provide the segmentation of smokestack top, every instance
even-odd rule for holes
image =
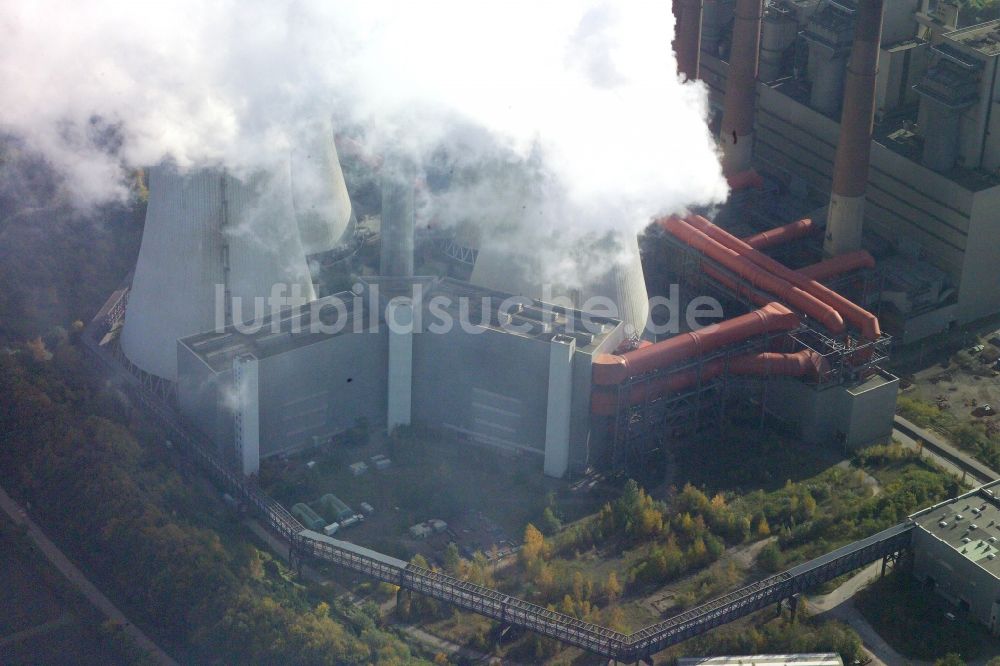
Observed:
[[[883,0],[859,0],[855,36],[848,65],[844,104],[841,121],[841,135],[836,154],[834,170],[833,193],[845,196],[860,196],[864,194],[867,185],[874,116],[877,69],[882,27]]]
[[[673,0],[672,6],[675,19],[675,37],[672,44],[676,56],[678,72],[688,80],[695,80],[698,76],[700,58],[702,18],[704,0]]]
[[[756,96],[756,85],[759,63],[759,55],[763,9],[763,0],[737,0],[727,83],[720,137],[725,154],[724,171],[728,176],[749,169],[752,155],[752,137]]]
[[[884,0],[859,0],[855,34],[847,70],[847,78],[841,122],[841,133],[836,152],[831,199],[824,248],[828,254],[837,255],[859,249],[862,241],[864,210],[864,197],[868,181],[875,108],[876,78],[881,37]]]

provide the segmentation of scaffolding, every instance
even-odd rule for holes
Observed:
[[[862,340],[848,334],[835,337],[800,312],[802,325],[794,330],[778,334],[765,334],[685,362],[631,378],[617,387],[617,406],[612,431],[609,461],[614,472],[646,467],[654,455],[671,441],[701,431],[705,424],[721,425],[735,385],[740,387],[739,395],[744,398],[756,392],[759,397],[761,428],[768,413],[765,397],[770,374],[736,377],[729,372],[729,361],[744,355],[780,350],[793,351],[809,350],[822,361],[825,372],[808,383],[813,386],[854,381],[873,374],[889,357],[892,339],[884,334],[875,341]],[[748,312],[775,297],[756,288],[739,275],[668,234],[664,235],[672,260],[671,272],[679,283],[695,293],[709,294]],[[697,379],[694,385],[672,394],[656,396],[641,388],[670,376],[693,371]],[[866,300],[881,287],[881,276],[872,270],[861,275],[841,277],[835,284],[861,279]],[[705,367],[721,360],[725,366],[716,377],[705,378]],[[729,282],[732,288],[706,274],[706,265]],[[639,405],[625,399],[637,393],[648,398]]]

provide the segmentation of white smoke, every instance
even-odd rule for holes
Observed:
[[[182,167],[224,165],[240,173],[271,163],[317,115],[331,114],[339,127],[361,127],[373,152],[406,150],[422,165],[443,147],[452,160],[468,165],[502,159],[528,162],[543,178],[537,222],[564,233],[644,228],[652,215],[723,200],[727,190],[706,124],[707,96],[703,84],[679,83],[672,52],[673,18],[666,0],[507,0],[503,1],[427,0],[420,2],[365,0],[174,0],[170,2],[37,0],[5,3],[0,10],[4,39],[0,46],[1,129],[22,136],[58,169],[80,206],[126,195],[126,170],[170,158]],[[479,183],[469,195],[481,200],[490,189]],[[501,178],[498,193],[509,195]]]

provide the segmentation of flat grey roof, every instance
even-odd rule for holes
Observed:
[[[876,372],[867,378],[861,383],[847,389],[850,394],[857,395],[878,387],[884,386],[898,380],[895,376],[878,368]]]
[[[372,332],[374,325],[384,326],[385,306],[391,298],[399,296],[413,297],[416,286],[423,304],[422,323],[424,331],[437,320],[431,304],[451,315],[457,327],[460,317],[489,329],[521,337],[550,341],[555,336],[574,337],[578,352],[593,353],[621,324],[621,320],[591,315],[521,296],[517,297],[448,278],[423,277],[403,278],[376,277],[362,279],[363,293],[344,292],[317,299],[300,307],[287,309],[274,316],[266,317],[255,331],[231,325],[224,330],[198,333],[179,340],[217,373],[230,369],[234,356],[250,354],[259,359],[277,355],[334,337]],[[312,327],[314,319],[323,326]]]
[[[366,299],[355,299],[353,292],[345,292],[317,299],[299,308],[291,308],[263,319],[256,331],[248,327],[231,325],[222,331],[213,331],[195,334],[181,339],[180,343],[192,351],[216,372],[221,372],[231,367],[233,357],[243,354],[250,354],[259,359],[277,355],[327,339],[357,331],[367,331],[370,327],[369,307]],[[312,327],[314,318],[323,327]]]
[[[677,662],[678,666],[843,666],[843,661],[837,653],[818,653],[816,654],[765,655],[729,656],[698,658],[680,658]]]
[[[945,40],[953,41],[977,52],[987,57],[995,57],[1000,55],[1000,19],[997,19],[944,34]]]
[[[915,514],[909,518],[920,529],[952,547],[956,553],[976,563],[996,578],[1000,578],[1000,496],[1000,481],[995,481],[956,498],[939,504]]]

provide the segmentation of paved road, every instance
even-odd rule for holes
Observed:
[[[865,567],[833,591],[825,595],[814,595],[806,598],[806,606],[811,613],[826,614],[852,627],[860,636],[866,651],[873,659],[873,666],[889,665],[894,666],[912,663],[905,659],[881,637],[854,606],[852,599],[854,595],[878,576],[881,569],[881,560]]]
[[[940,449],[944,456],[927,446],[924,447],[924,452],[939,461],[943,461],[946,465],[946,469],[958,470],[960,474],[965,470],[960,469],[959,464],[969,470],[972,482],[986,483],[1000,478],[1000,473],[990,468],[967,453],[951,444],[946,438],[934,431],[917,426],[903,417],[898,415],[894,417],[896,423],[927,441],[934,447]],[[898,427],[892,432],[903,442],[913,442],[913,438],[904,433]],[[949,456],[953,460],[946,460]]]
[[[65,613],[57,619],[11,634],[0,639],[0,648],[9,645],[25,640],[38,637],[50,632],[68,625],[74,623],[74,618],[70,613]]]
[[[120,610],[91,583],[83,574],[41,530],[38,526],[14,500],[0,486],[0,507],[16,524],[26,526],[28,535],[37,547],[57,570],[79,590],[88,601],[131,637],[137,645],[159,663],[170,666],[176,666],[176,662],[143,633],[140,629],[130,622]]]

